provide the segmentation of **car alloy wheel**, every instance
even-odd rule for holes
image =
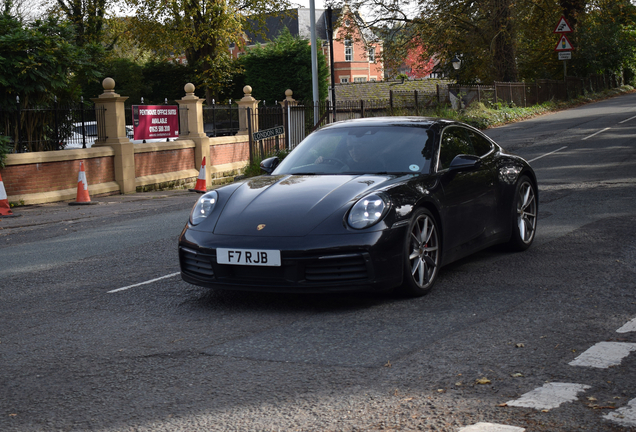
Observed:
[[[537,219],[537,196],[534,184],[524,175],[518,181],[515,195],[513,221],[513,231],[510,243],[513,249],[521,251],[527,249],[533,242],[535,235]]]
[[[425,209],[421,209],[416,212],[410,225],[408,237],[406,241],[404,278],[402,291],[411,296],[420,296],[426,294],[432,287],[438,274],[440,258],[440,248],[437,224],[435,219],[429,211]]]

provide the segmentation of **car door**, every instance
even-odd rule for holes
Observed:
[[[490,219],[494,210],[493,205],[495,197],[494,182],[491,171],[493,166],[486,160],[479,159],[473,167],[461,169],[451,169],[451,163],[456,156],[460,155],[479,156],[472,143],[471,136],[472,131],[462,126],[452,125],[445,128],[441,134],[437,170],[443,191],[441,202],[444,224],[443,228],[446,251],[451,254],[484,234],[492,223]]]

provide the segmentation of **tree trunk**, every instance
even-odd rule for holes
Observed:
[[[517,81],[518,72],[516,62],[516,56],[514,19],[512,11],[511,0],[493,0],[492,17],[492,23],[495,36],[494,36],[492,44],[493,61],[495,80],[498,81],[508,82]]]

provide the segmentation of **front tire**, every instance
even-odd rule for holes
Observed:
[[[522,176],[517,183],[513,203],[512,226],[512,233],[509,245],[511,250],[516,251],[523,251],[529,248],[533,241],[535,236],[537,220],[538,206],[536,188],[531,180],[526,176]]]
[[[415,213],[409,226],[408,236],[405,241],[404,252],[403,283],[399,290],[404,294],[413,297],[423,296],[431,290],[437,278],[441,257],[441,251],[437,221],[428,209],[419,209]]]

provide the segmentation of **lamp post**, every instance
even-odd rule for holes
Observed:
[[[461,59],[458,58],[456,54],[451,61],[451,63],[453,67],[455,70],[459,70],[459,69],[461,65]]]
[[[453,69],[457,71],[460,68],[461,64],[461,60],[456,54],[451,60],[451,62]],[[457,96],[458,100],[457,102],[458,106],[458,110],[461,109],[461,98],[459,94],[459,85],[457,88]]]

